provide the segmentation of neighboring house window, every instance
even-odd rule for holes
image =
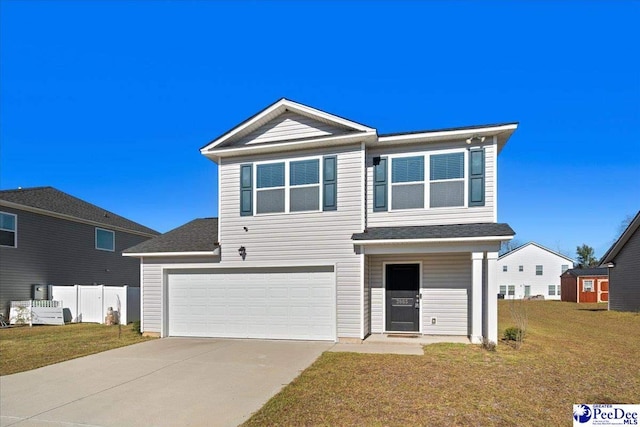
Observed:
[[[115,233],[112,231],[99,228],[96,228],[95,237],[95,248],[100,250],[111,251],[115,251]]]
[[[556,286],[554,285],[549,285],[548,288],[548,295],[551,296],[555,296],[556,294]]]
[[[515,286],[513,285],[509,285],[508,288],[508,295],[510,296],[514,296],[515,294]]]
[[[530,289],[531,289],[530,285],[525,285],[524,288],[524,296],[530,296]]]
[[[392,209],[401,209],[424,208],[424,156],[413,156],[415,157],[392,158],[391,189],[391,205]]]
[[[3,212],[0,212],[0,246],[7,247],[17,247],[17,240],[16,236],[17,232],[17,215]]]
[[[594,280],[583,280],[583,287],[582,292],[593,292],[593,290]]]
[[[433,155],[430,156],[430,207],[447,207],[464,206],[464,153],[453,153]]]
[[[543,266],[541,265],[536,265],[536,275],[539,276],[543,275]]]
[[[519,268],[519,272],[523,272],[523,265],[520,265]]]
[[[503,272],[507,272],[508,270],[508,269],[507,265],[504,265],[502,270]]]
[[[569,269],[569,265],[562,265],[561,268],[561,274],[568,270]]]
[[[500,294],[505,295],[506,293],[506,285],[500,285],[499,290],[500,288],[499,292]]]

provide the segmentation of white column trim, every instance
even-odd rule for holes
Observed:
[[[489,341],[496,343],[498,342],[498,318],[497,295],[498,291],[497,276],[497,266],[498,252],[487,252],[486,256],[487,258],[487,311],[485,314],[487,321],[487,337]]]
[[[482,296],[483,286],[483,266],[484,252],[471,252],[472,268],[471,299],[471,330],[470,339],[472,343],[478,344],[482,342],[482,325],[483,315],[482,310],[483,300]]]

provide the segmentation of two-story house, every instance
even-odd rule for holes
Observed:
[[[145,333],[163,336],[190,336],[357,341],[376,333],[402,333],[468,336],[474,343],[486,338],[497,342],[497,260],[500,243],[513,238],[514,232],[507,224],[497,223],[497,156],[518,125],[510,123],[381,135],[375,129],[283,98],[204,146],[200,152],[218,165],[219,219],[192,222],[154,241],[126,250],[124,255],[141,257],[142,281],[142,328]],[[207,227],[217,226],[217,232],[207,234],[217,241],[191,241],[189,236],[202,234]]]
[[[0,312],[7,316],[11,300],[47,299],[47,285],[93,284],[139,286],[139,262],[121,257],[121,250],[159,235],[159,233],[149,228],[51,187],[36,187],[0,191]]]
[[[521,299],[533,296],[542,296],[546,299],[561,300],[561,284],[560,275],[566,271],[574,267],[574,260],[566,256],[533,242],[529,242],[510,251],[499,257],[498,262],[498,281],[499,293],[504,295],[505,299]]]

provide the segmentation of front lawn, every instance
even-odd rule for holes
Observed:
[[[79,323],[60,326],[23,326],[0,329],[0,376],[20,372],[111,349],[149,340],[133,331],[132,325],[122,326],[122,334],[118,339],[118,326],[110,326],[87,323]]]
[[[640,403],[640,314],[609,312],[603,304],[579,304],[550,301],[528,301],[526,305],[528,312],[528,332],[523,346],[518,350],[501,342],[495,353],[482,350],[479,346],[443,344],[425,346],[425,356],[380,355],[328,352],[271,400],[247,422],[244,426],[281,425],[483,425],[512,425],[567,426],[572,424],[572,403]],[[500,331],[514,325],[510,318],[509,301],[499,301],[499,317]]]

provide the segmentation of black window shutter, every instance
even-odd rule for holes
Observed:
[[[253,164],[245,164],[240,166],[240,216],[252,216],[253,212],[252,198],[253,194],[253,181],[252,176]]]
[[[470,150],[469,161],[469,206],[485,206],[485,158],[484,149],[480,148],[481,149],[474,149]]]
[[[323,159],[323,211],[337,210],[337,156],[325,156]]]
[[[374,166],[373,188],[374,192],[373,196],[374,202],[373,211],[388,211],[387,194],[388,194],[387,187],[388,176],[387,169],[387,158],[380,158],[379,163]]]

